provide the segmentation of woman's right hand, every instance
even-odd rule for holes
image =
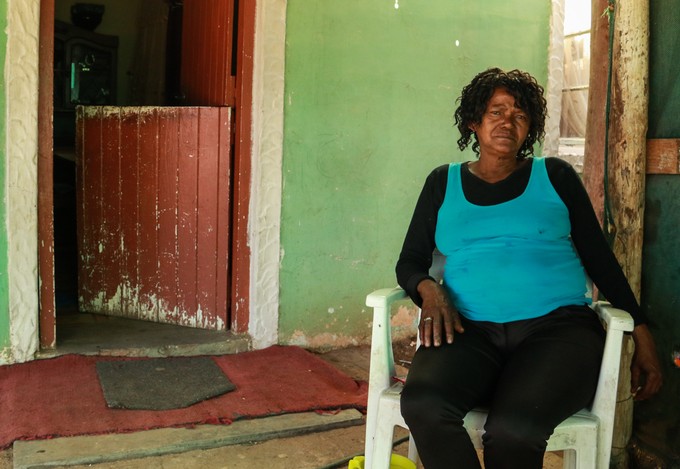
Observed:
[[[442,333],[444,333],[447,343],[451,344],[454,340],[454,332],[463,333],[464,330],[458,313],[451,303],[447,293],[442,286],[431,279],[427,279],[420,282],[417,287],[418,292],[423,300],[421,311],[421,316],[419,326],[420,341],[426,347],[442,345]]]

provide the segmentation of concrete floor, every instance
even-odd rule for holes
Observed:
[[[57,314],[57,346],[55,350],[40,352],[39,357],[43,358],[72,353],[91,355],[162,357],[167,356],[191,356],[213,354],[230,354],[249,350],[250,342],[247,336],[234,334],[229,331],[214,331],[108,316],[67,311]]]
[[[107,469],[211,469],[215,468],[254,469],[266,467],[274,469],[295,469],[346,468],[348,459],[363,452],[365,426],[361,423],[352,426],[245,444],[233,444],[217,447],[195,449],[174,454],[152,455],[142,458],[83,465],[49,466],[76,469],[84,468]],[[248,349],[249,344],[246,338],[227,333],[222,333],[99,316],[73,313],[58,317],[57,338],[57,350],[40,355],[44,357],[72,353],[131,356],[165,356],[237,353]],[[320,356],[355,379],[367,380],[370,349],[365,346],[331,351]],[[544,469],[556,469],[562,467],[561,454],[547,453],[544,465]],[[0,451],[0,469],[14,468],[13,450]],[[413,350],[412,344],[402,344],[394,350],[397,358],[408,359]],[[64,438],[53,440],[65,451],[74,443],[73,439]],[[153,431],[134,433],[135,441],[151,438]],[[100,444],[103,437],[88,437],[87,446]],[[408,445],[403,443],[394,448],[397,453],[405,454]],[[394,439],[404,438],[406,432],[398,428]]]

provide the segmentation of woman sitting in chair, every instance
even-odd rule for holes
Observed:
[[[639,305],[603,234],[584,187],[571,165],[559,159],[533,157],[534,144],[543,137],[546,108],[542,87],[526,72],[489,69],[477,75],[463,90],[454,118],[461,135],[457,146],[463,151],[471,142],[477,161],[441,166],[429,174],[416,206],[396,268],[399,283],[422,309],[419,332],[422,345],[416,352],[401,398],[402,414],[410,429],[425,468],[480,468],[477,455],[463,425],[463,417],[475,406],[489,407],[484,444],[485,468],[541,469],[547,440],[561,421],[589,404],[595,392],[603,348],[604,330],[589,305],[586,272],[610,303],[632,314],[636,324],[633,334],[636,350],[632,366],[632,386],[636,399],[647,399],[660,389],[662,378],[654,343]],[[446,259],[442,285],[436,282],[428,273],[436,247]]]

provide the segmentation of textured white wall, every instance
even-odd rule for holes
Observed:
[[[22,362],[32,359],[38,347],[38,306],[37,161],[38,52],[39,24],[39,0],[8,0],[7,52],[5,74],[7,113],[5,117],[6,133],[7,182],[8,266],[9,293],[10,355],[0,357],[0,362]]]
[[[252,141],[252,176],[249,227],[249,238],[251,251],[250,306],[249,330],[254,348],[262,348],[278,342],[280,242],[280,229],[282,181],[283,112],[286,16],[287,0],[259,0],[257,6],[253,78]]]

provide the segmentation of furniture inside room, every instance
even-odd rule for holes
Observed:
[[[118,37],[96,33],[56,19],[55,24],[54,59],[54,147],[73,147],[75,139],[75,106],[80,105],[111,105],[116,104],[117,91],[116,86]]]

